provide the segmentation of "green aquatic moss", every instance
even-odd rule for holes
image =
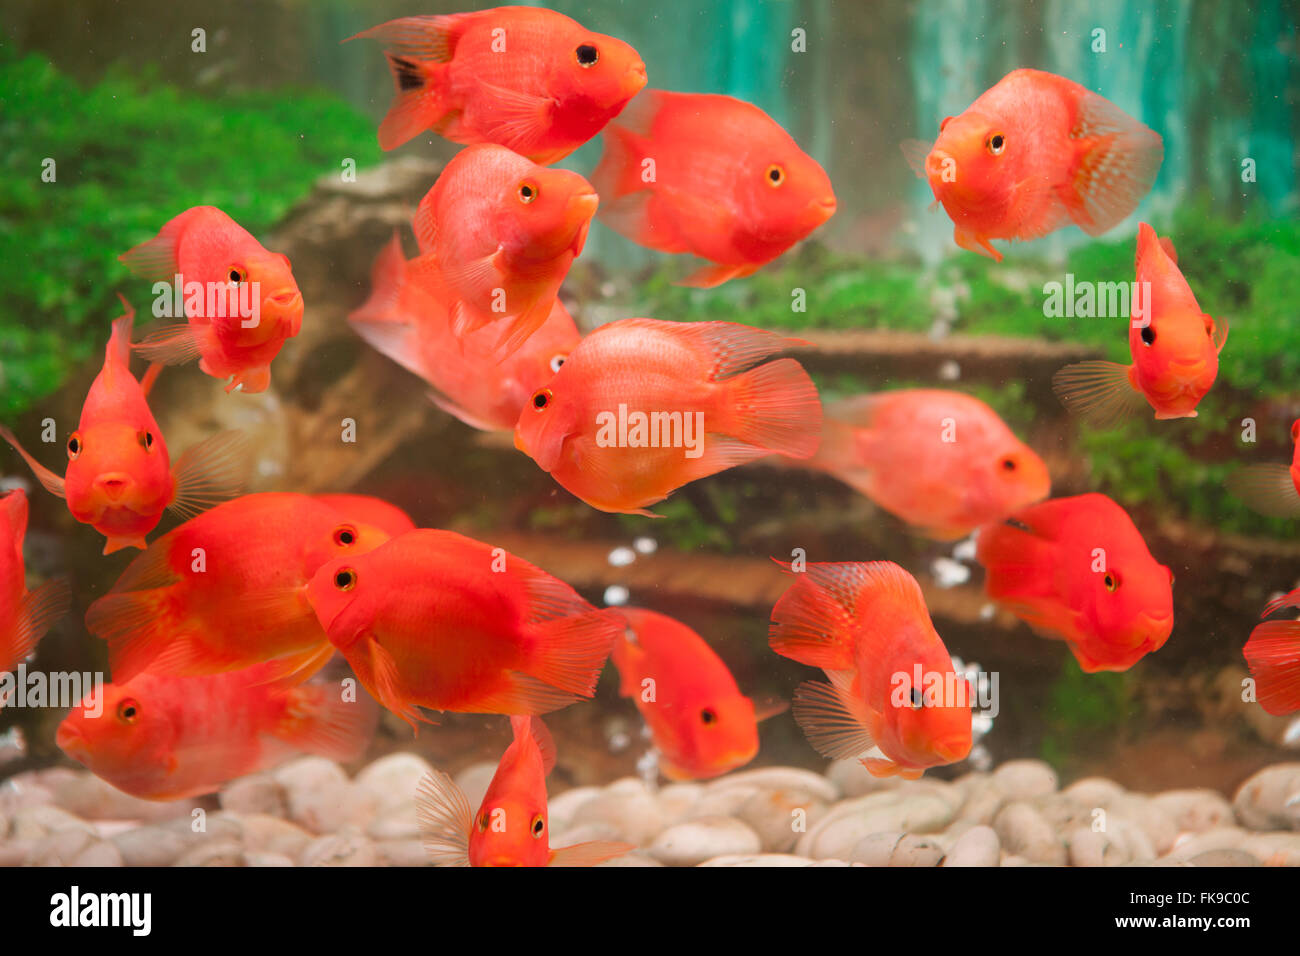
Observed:
[[[1126,720],[1133,698],[1133,671],[1086,674],[1079,667],[1076,661],[1071,657],[1063,661],[1061,674],[1048,689],[1044,732],[1041,743],[1041,757],[1057,768],[1067,768],[1078,751],[1077,742],[1082,739],[1098,739],[1122,726]]]
[[[110,320],[121,312],[115,293],[143,288],[116,259],[131,246],[152,236],[165,221],[193,204],[217,205],[256,235],[266,231],[309,191],[314,180],[352,158],[360,168],[379,160],[371,121],[332,95],[310,91],[249,92],[199,96],[156,81],[155,77],[114,70],[85,90],[39,55],[17,58],[11,46],[0,44],[0,259],[7,267],[0,303],[0,419],[11,419],[59,386],[70,369],[104,347]],[[41,180],[47,158],[54,161],[54,182]]]

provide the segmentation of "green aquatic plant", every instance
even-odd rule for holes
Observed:
[[[16,56],[9,45],[0,44],[0,260],[8,265],[0,313],[0,418],[10,419],[58,388],[70,370],[104,347],[110,319],[120,312],[116,291],[140,298],[148,289],[116,261],[120,253],[151,236],[171,217],[195,204],[216,204],[256,235],[267,231],[310,189],[314,180],[351,157],[360,168],[378,160],[371,121],[333,95],[313,91],[243,92],[197,95],[157,81],[155,77],[114,69],[93,86],[84,89],[40,55]]]
[[[1042,758],[1058,768],[1068,768],[1078,753],[1078,740],[1098,740],[1122,727],[1128,720],[1133,698],[1133,671],[1084,673],[1072,656],[1063,660],[1061,673],[1048,689],[1041,752]]]

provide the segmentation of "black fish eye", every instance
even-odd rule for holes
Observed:
[[[548,405],[551,394],[550,389],[544,389],[534,394],[532,402],[533,406],[538,411],[545,409]]]
[[[81,440],[78,435],[74,434],[68,441],[68,451],[70,459],[75,459],[80,455],[82,448]]]
[[[1013,471],[1017,468],[1016,462],[1013,458],[1007,457],[1002,460],[1001,467],[1006,471]]]
[[[991,135],[987,142],[987,149],[994,155],[999,155],[1005,150],[1005,138],[1003,134],[999,132]]]
[[[597,63],[599,58],[599,51],[595,46],[588,44],[583,44],[576,47],[575,54],[578,64],[585,68],[589,68]]]
[[[565,362],[565,355],[555,355],[550,359],[549,366],[552,372],[558,372]]]
[[[1102,581],[1108,592],[1114,592],[1118,587],[1118,580],[1112,573],[1107,573]]]
[[[343,568],[336,572],[334,579],[334,583],[337,589],[341,591],[350,591],[356,586],[357,580],[357,575],[355,571],[349,568]]]
[[[706,708],[701,711],[701,719],[704,724],[709,725],[717,721],[717,716],[715,711],[710,708]]]
[[[350,546],[356,542],[356,532],[352,527],[344,525],[336,529],[334,533],[334,541],[336,545],[344,547]]]
[[[140,432],[139,438],[140,444],[147,450],[151,450],[154,444],[154,438],[151,432],[147,430]]]
[[[484,811],[480,816],[478,822],[478,828],[480,832],[486,832],[489,824],[489,815],[487,811]]]
[[[767,180],[771,186],[776,187],[780,186],[784,181],[785,177],[785,172],[782,166],[778,164],[774,164],[769,166],[766,172],[766,176]]]
[[[545,828],[545,823],[543,819],[539,814],[533,818],[531,831],[533,836],[536,838],[540,838]]]
[[[133,699],[129,698],[122,701],[119,705],[117,711],[118,718],[123,722],[129,724],[133,723],[138,719],[139,704]]]
[[[1151,346],[1154,342],[1156,337],[1153,327],[1149,324],[1141,329],[1140,336],[1141,339],[1146,346]]]
[[[924,698],[920,689],[914,687],[911,691],[911,704],[914,709],[921,709],[924,705]]]

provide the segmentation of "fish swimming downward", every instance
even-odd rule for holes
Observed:
[[[620,675],[620,694],[632,698],[650,729],[663,774],[671,780],[709,779],[749,763],[757,754],[759,745],[755,704],[741,693],[727,665],[698,633],[673,618],[648,610],[624,607],[619,609],[628,626],[615,644],[611,655]]]
[[[270,384],[270,363],[280,352],[286,339],[298,335],[305,307],[287,256],[269,252],[255,238],[218,207],[196,205],[165,223],[156,237],[138,245],[118,258],[137,275],[156,283],[167,283],[169,300],[175,297],[181,303],[184,321],[166,325],[150,333],[133,348],[147,359],[169,365],[185,364],[197,358],[203,373],[228,382],[225,391],[263,392]]]
[[[447,531],[420,529],[398,536],[372,552],[328,561],[318,569],[305,592],[331,644],[346,658],[362,684],[377,700],[416,728],[423,708],[468,713],[541,714],[591,696],[604,663],[623,624],[616,611],[592,607],[564,582],[499,548]]]
[[[28,518],[28,501],[22,489],[15,489],[0,498],[0,673],[11,671],[34,651],[41,638],[67,611],[71,596],[68,582],[62,578],[50,580],[33,590],[27,590],[23,550]],[[5,705],[0,699],[0,709]]]
[[[1279,620],[1261,623],[1253,629],[1243,649],[1243,653],[1256,684],[1257,700],[1267,713],[1277,716],[1290,714],[1300,710],[1300,620]],[[1284,608],[1300,608],[1300,590],[1294,590],[1268,604],[1260,617],[1266,617]]]
[[[689,253],[708,262],[679,284],[706,288],[752,274],[813,232],[834,214],[837,202],[828,175],[773,119],[755,105],[728,96],[652,91],[643,92],[605,133],[605,150],[591,181],[602,198],[601,221],[638,244],[666,253]]]
[[[769,639],[773,651],[809,666],[822,668],[830,682],[805,681],[796,691],[792,713],[817,752],[835,759],[858,758],[874,777],[897,775],[916,780],[928,768],[963,760],[972,747],[971,689],[965,676],[957,674],[944,643],[933,627],[920,587],[913,576],[891,561],[861,563],[807,563],[806,570],[793,573],[793,583],[773,608]]]
[[[1177,264],[1176,252],[1170,240],[1158,238],[1153,228],[1143,222],[1139,228],[1136,259],[1136,280],[1128,342],[1133,361],[1130,365],[1104,361],[1089,361],[1067,366],[1053,376],[1053,388],[1065,407],[1096,425],[1108,425],[1149,405],[1159,420],[1197,416],[1196,406],[1213,385],[1228,332],[1227,319],[1216,320],[1203,313]]]
[[[71,710],[57,729],[56,742],[63,752],[124,793],[150,800],[178,800],[213,792],[232,779],[272,767],[295,753],[308,752],[344,763],[362,756],[376,723],[378,708],[365,696],[345,702],[334,684],[271,682],[272,668],[260,664],[252,668],[213,675],[186,677],[140,673],[129,681],[104,684]]]
[[[498,331],[489,325],[458,337],[453,331],[449,298],[440,283],[429,281],[429,273],[408,265],[396,234],[373,264],[371,297],[348,317],[352,328],[374,348],[432,385],[431,400],[440,408],[474,428],[485,430],[512,430],[533,392],[548,383],[581,338],[573,319],[558,297],[544,323],[517,349],[503,359],[497,352]]]
[[[1256,511],[1271,517],[1291,518],[1300,517],[1300,418],[1292,424],[1290,434],[1295,444],[1291,466],[1280,464],[1251,464],[1238,469],[1230,474],[1225,483],[1229,491]]]
[[[506,6],[459,14],[408,17],[390,21],[351,37],[382,40],[396,88],[395,99],[379,128],[379,144],[385,151],[398,147],[427,129],[460,144],[497,143],[544,166],[560,160],[596,135],[646,84],[645,66],[637,52],[623,40],[590,31],[562,13],[537,7]]]
[[[1084,672],[1123,671],[1164,644],[1173,629],[1172,570],[1156,562],[1136,526],[1120,506],[1104,495],[1094,493],[1040,502],[979,530],[976,557],[986,572],[986,593],[1045,637],[1065,640]]]
[[[319,567],[335,556],[353,556],[386,542],[391,535],[366,521],[381,520],[390,528],[408,530],[415,525],[390,504],[380,508],[364,497],[328,498],[324,501],[292,493],[259,493],[236,498],[190,520],[155,541],[128,566],[109,593],[92,603],[85,617],[88,631],[107,642],[113,679],[122,684],[146,669],[155,674],[200,675],[240,669],[275,660],[283,675],[296,673],[304,680],[326,663],[334,652],[302,591]]]
[[[977,527],[1048,496],[1051,478],[1040,456],[1018,439],[987,404],[964,393],[935,389],[904,389],[863,395],[825,404],[821,447],[803,465],[831,474],[931,538],[951,541],[966,536]]]
[[[477,145],[462,150],[451,160],[418,206],[412,225],[422,254],[408,268],[425,273],[424,284],[445,287],[436,293],[449,307],[453,332],[457,337],[489,324],[498,330],[499,346],[506,354],[520,347],[551,315],[556,295],[575,258],[581,253],[599,199],[589,183],[574,171],[544,168],[498,145]]]
[[[650,515],[645,509],[684,484],[775,452],[799,459],[811,457],[819,444],[822,414],[816,387],[798,362],[792,359],[763,360],[800,342],[774,333],[728,322],[674,322],[635,317],[604,324],[586,336],[572,352],[549,385],[537,391],[519,416],[514,443],[567,490],[599,510]]]
[[[593,841],[560,848],[550,848],[545,778],[557,761],[553,740],[539,717],[511,716],[513,740],[504,753],[475,816],[463,792],[446,773],[435,771],[421,779],[416,796],[416,809],[424,846],[436,866],[467,866],[578,867],[593,866],[636,848],[631,844],[608,841]]]
[[[954,222],[954,239],[960,247],[1000,261],[1004,257],[989,241],[994,239],[1031,240],[1073,224],[1094,237],[1108,231],[1132,213],[1153,184],[1163,158],[1162,137],[1104,98],[1065,77],[1032,69],[1016,69],[978,97],[963,113],[942,120],[937,140],[931,145],[909,139],[901,147],[917,176],[927,179],[936,200]]]
[[[68,465],[62,477],[34,460],[8,429],[0,425],[0,436],[18,451],[46,490],[65,499],[72,516],[105,536],[104,555],[129,547],[146,548],[145,537],[157,526],[166,509],[184,517],[193,515],[218,501],[240,493],[250,466],[250,446],[240,431],[222,432],[190,448],[172,465],[166,442],[147,402],[147,394],[161,366],[154,365],[139,382],[129,370],[130,342],[134,310],[122,299],[126,313],[114,321],[103,366],[86,396],[77,428],[66,441]]]

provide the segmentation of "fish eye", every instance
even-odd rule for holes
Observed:
[[[991,155],[999,155],[1004,152],[1006,145],[1006,140],[1004,134],[1000,132],[995,132],[990,135],[986,142],[986,146]]]
[[[478,821],[478,829],[480,833],[487,831],[489,824],[489,813],[485,810],[480,815]]]
[[[337,590],[346,592],[354,589],[357,583],[357,575],[356,571],[350,568],[342,568],[335,573],[334,580],[334,584]]]
[[[594,45],[588,44],[582,44],[577,47],[575,51],[575,56],[578,64],[584,68],[589,68],[595,65],[599,59],[599,51]]]
[[[566,359],[566,355],[558,354],[549,359],[549,367],[552,373],[556,373],[563,365]]]
[[[545,822],[542,815],[538,814],[533,817],[530,827],[532,835],[535,839],[540,839],[544,832],[545,828]]]
[[[1103,582],[1107,591],[1113,593],[1119,588],[1119,580],[1116,574],[1109,572],[1104,576]]]
[[[349,525],[344,525],[335,529],[333,536],[333,540],[336,546],[344,547],[348,547],[356,543],[357,537],[356,529]]]
[[[924,697],[922,691],[918,688],[913,687],[911,690],[911,704],[914,709],[921,709],[924,705]]]
[[[245,269],[239,266],[231,265],[228,271],[228,281],[232,284],[239,284],[247,280],[247,273]]]
[[[550,389],[543,389],[534,394],[532,400],[532,404],[535,409],[539,411],[545,410],[553,396]]]
[[[117,716],[120,721],[126,724],[134,724],[138,719],[140,708],[138,702],[132,698],[126,698],[120,702],[117,708]]]
[[[701,711],[701,720],[706,725],[710,725],[716,722],[718,718],[716,712],[711,708],[706,708]]]
[[[1145,346],[1152,346],[1156,337],[1154,329],[1150,324],[1141,329],[1140,337]]]
[[[1005,457],[1000,463],[1003,470],[1008,472],[1016,470],[1017,464],[1014,458],[1010,457]]]
[[[539,192],[538,186],[533,181],[525,181],[520,184],[517,191],[520,201],[524,204],[530,204],[538,198]]]
[[[785,180],[785,170],[780,164],[773,164],[768,167],[765,174],[768,184],[774,188],[781,186]]]
[[[78,432],[69,437],[68,446],[68,453],[70,460],[76,460],[82,452],[82,443]]]
[[[139,443],[147,451],[152,451],[154,444],[154,437],[151,431],[147,430],[142,430],[138,436]]]

